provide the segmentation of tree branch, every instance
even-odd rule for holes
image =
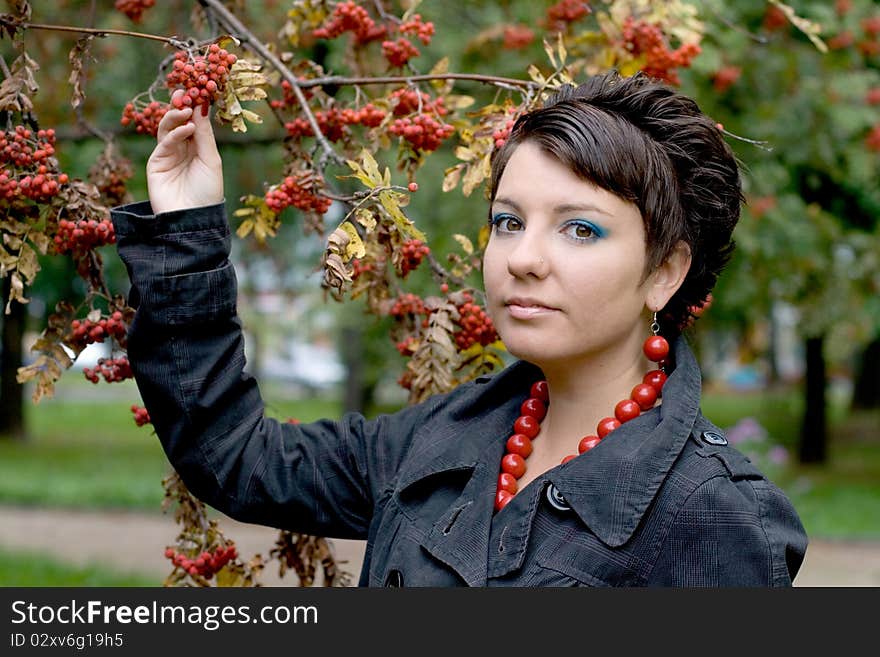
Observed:
[[[335,150],[326,139],[319,127],[316,119],[310,108],[297,79],[286,65],[271,51],[218,0],[199,0],[200,4],[216,14],[220,22],[249,49],[271,64],[291,85],[305,117],[324,153],[341,166],[345,166],[345,160]]]
[[[21,23],[0,19],[0,23],[6,24],[17,28],[43,30],[93,34],[97,36],[116,35],[133,37],[159,41],[170,44],[174,47],[181,47],[182,41],[176,38],[123,30],[90,28],[56,25],[23,22]]]

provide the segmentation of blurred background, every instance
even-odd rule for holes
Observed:
[[[790,8],[819,27],[825,53],[785,16],[784,5],[760,0],[686,1],[706,25],[699,55],[679,73],[681,88],[724,127],[743,166],[746,205],[735,235],[738,248],[708,307],[689,334],[704,370],[703,411],[790,496],[816,546],[849,548],[849,568],[809,582],[880,585],[880,513],[880,33],[880,4],[866,0],[790,2]],[[32,359],[30,349],[58,300],[81,298],[86,289],[66,258],[40,257],[41,271],[29,293],[30,303],[2,316],[2,366],[0,384],[0,585],[160,585],[163,552],[176,534],[171,519],[161,516],[162,486],[169,467],[151,426],[136,427],[130,406],[141,402],[134,382],[92,385],[81,372],[106,354],[98,344],[86,349],[59,382],[53,398],[31,403],[32,388],[15,383],[15,370]],[[239,308],[246,330],[249,370],[259,377],[269,416],[305,422],[354,410],[373,415],[402,408],[408,395],[397,383],[406,363],[388,337],[389,321],[365,314],[362,300],[333,303],[320,291],[321,238],[304,235],[300,216],[289,208],[277,237],[264,249],[251,240],[234,239],[233,255],[240,286]],[[432,44],[421,48],[426,63],[447,55],[450,70],[523,78],[529,63],[546,63],[538,28],[552,3],[531,0],[485,1],[423,2],[419,11],[437,27]],[[132,200],[146,199],[143,167],[154,142],[119,125],[123,105],[154,82],[159,61],[169,53],[160,42],[109,36],[93,43],[83,114],[93,126],[112,134],[135,171],[128,187]],[[77,34],[33,30],[23,37],[39,63],[37,104],[41,126],[55,126],[62,169],[82,179],[105,145],[70,110],[67,55]],[[483,196],[441,191],[444,169],[456,161],[448,144],[415,175],[421,187],[407,209],[439,259],[458,248],[451,235],[463,233],[475,241],[486,212]],[[244,134],[218,129],[230,208],[245,194],[263,194],[263,182],[281,179],[283,129],[270,117]],[[138,25],[99,2],[32,2],[34,22],[134,30],[165,35],[192,35],[192,2],[160,0]],[[77,547],[90,534],[64,526],[65,517],[81,528],[102,514],[120,528],[126,518],[163,519],[168,529],[142,554],[138,545],[121,549],[92,533],[100,547]],[[273,40],[288,11],[302,2],[230,2],[260,37]],[[110,288],[125,292],[129,281],[113,246],[102,250]],[[318,41],[305,54],[333,71],[345,55]],[[407,279],[408,290],[425,295],[436,287],[424,266]],[[496,91],[471,84],[463,91],[486,103]],[[10,39],[1,40],[0,51],[8,63],[15,56]],[[325,225],[338,224],[342,210],[332,207]],[[348,555],[356,562],[358,545],[350,545]]]

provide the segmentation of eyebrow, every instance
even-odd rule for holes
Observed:
[[[553,207],[554,212],[558,214],[575,211],[585,211],[598,213],[609,217],[613,217],[612,213],[592,204],[584,203],[564,203]],[[519,213],[523,213],[521,206],[511,199],[504,197],[496,197],[493,203],[497,203],[509,206]]]

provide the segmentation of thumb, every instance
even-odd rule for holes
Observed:
[[[192,121],[195,126],[194,139],[199,157],[219,157],[212,123],[210,110],[209,106],[202,106],[209,108],[205,113],[201,107],[194,110],[192,116]]]

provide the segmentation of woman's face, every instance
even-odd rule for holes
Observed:
[[[483,272],[488,311],[506,347],[515,356],[537,364],[572,363],[580,359],[619,355],[631,359],[649,333],[649,325],[644,314],[649,283],[642,278],[646,261],[645,229],[638,207],[582,179],[528,140],[516,147],[502,175],[491,210],[492,223],[490,239],[485,252]]]

